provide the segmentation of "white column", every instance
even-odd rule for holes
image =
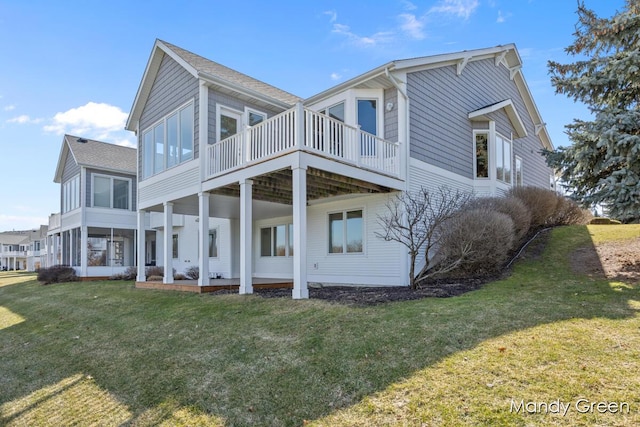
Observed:
[[[138,210],[137,215],[137,276],[136,281],[142,282],[146,280],[145,264],[146,254],[146,238],[145,215],[145,210]]]
[[[239,294],[249,294],[253,293],[252,280],[252,189],[253,181],[249,180],[240,181],[240,285]]]
[[[198,194],[199,200],[199,233],[200,237],[199,242],[200,246],[199,251],[199,274],[198,285],[200,286],[209,285],[209,249],[208,245],[209,233],[209,211],[210,193],[205,192],[201,192]]]
[[[295,299],[305,299],[309,297],[307,282],[306,230],[307,230],[307,195],[306,168],[294,168],[292,171],[292,177],[293,183],[292,187],[293,197],[293,249],[294,253],[293,258],[293,280],[294,278],[292,297]]]
[[[80,251],[81,255],[80,266],[80,273],[81,277],[88,277],[88,261],[87,263],[88,255],[88,229],[86,226],[82,226],[80,230],[81,236],[81,246]]]
[[[173,234],[173,226],[172,222],[173,216],[173,202],[164,202],[164,256],[163,262],[164,266],[164,274],[163,283],[168,284],[173,284],[173,242],[172,238]]]

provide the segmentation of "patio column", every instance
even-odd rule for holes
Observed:
[[[80,263],[80,274],[82,278],[88,276],[88,261],[87,263],[88,255],[88,227],[83,225],[80,229],[81,237],[80,242],[81,246],[80,251],[81,256]]]
[[[143,210],[138,210],[137,215],[137,276],[136,281],[141,282],[146,280],[145,264],[146,256],[146,238],[145,215],[146,212]]]
[[[173,226],[172,220],[173,218],[173,202],[164,202],[164,252],[163,257],[164,271],[163,284],[173,284]]]
[[[292,297],[295,299],[305,299],[309,297],[307,282],[306,232],[307,228],[307,195],[306,168],[298,167],[292,169],[293,215],[293,286]]]
[[[253,180],[240,181],[240,283],[239,294],[249,294],[253,293],[252,278],[252,190]]]
[[[199,251],[199,274],[198,285],[200,286],[209,285],[209,249],[208,245],[209,233],[209,211],[210,193],[205,192],[201,192],[198,194],[199,200],[199,233],[200,237],[199,242],[200,246]]]

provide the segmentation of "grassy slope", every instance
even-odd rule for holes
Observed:
[[[263,299],[256,297],[196,295],[133,289],[131,283],[115,282],[60,284],[42,287],[26,276],[7,272],[0,275],[0,424],[27,425],[99,424],[104,425],[301,425],[307,420],[316,425],[501,425],[594,425],[640,425],[640,320],[640,292],[638,286],[577,276],[568,270],[567,258],[574,248],[591,244],[592,239],[600,241],[615,233],[616,239],[640,236],[640,226],[591,226],[556,229],[542,260],[519,264],[511,277],[460,297],[397,303],[365,308],[352,308],[313,300]],[[510,413],[510,401],[575,401],[581,397],[594,401],[626,401],[632,410],[629,414],[580,414],[572,408],[566,417],[553,414],[530,415]]]

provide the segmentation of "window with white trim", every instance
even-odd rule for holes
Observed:
[[[489,132],[474,132],[474,150],[475,154],[474,171],[474,177],[482,179],[489,178]]]
[[[194,109],[193,100],[187,104],[180,107],[166,116],[142,133],[143,165],[143,178],[148,177],[186,161],[193,159],[194,143]]]
[[[218,230],[216,229],[211,229],[210,231],[209,229],[208,242],[208,247],[209,257],[213,258],[217,258],[218,256]]]
[[[523,172],[522,159],[516,155],[515,160],[515,185],[520,186],[524,185],[523,184]]]
[[[274,226],[261,228],[260,233],[260,254],[264,257],[288,257],[293,256],[293,224],[282,224]]]
[[[80,176],[76,175],[64,183],[62,187],[62,212],[64,213],[76,209],[80,207]]]
[[[172,258],[177,259],[179,256],[179,250],[178,252],[179,246],[179,241],[178,234],[173,234],[172,239]]]
[[[511,180],[512,157],[511,154],[511,141],[504,137],[496,133],[496,172],[497,180],[510,184]]]
[[[329,213],[329,253],[363,253],[363,238],[364,234],[363,225],[363,210],[352,210],[333,213]]]
[[[97,207],[130,210],[131,190],[131,180],[126,178],[120,178],[111,176],[92,174],[92,206]]]
[[[245,107],[246,120],[249,126],[251,127],[256,125],[266,120],[267,118],[267,114],[247,107]]]

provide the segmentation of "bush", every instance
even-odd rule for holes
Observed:
[[[199,278],[199,267],[194,265],[195,266],[189,266],[185,271],[185,275],[190,279],[194,280],[198,280]]]
[[[128,266],[123,273],[121,273],[115,274],[109,277],[109,280],[128,280],[126,281],[136,280],[137,276],[137,267],[135,266]]]
[[[37,280],[41,282],[44,285],[55,283],[71,282],[79,280],[74,270],[72,267],[65,265],[56,265],[51,267],[39,269],[37,276]]]
[[[146,277],[146,281],[157,281],[162,282],[163,280],[163,276],[153,275]]]
[[[513,222],[514,233],[515,237],[514,246],[522,240],[527,235],[531,225],[531,212],[521,200],[515,197],[482,197],[471,202],[471,208],[488,209],[508,215]]]
[[[598,217],[594,218],[589,222],[590,224],[599,225],[620,224],[621,224],[621,222],[617,220],[601,217]]]
[[[512,188],[508,193],[508,196],[512,196],[520,199],[529,210],[531,214],[531,229],[537,229],[549,225],[556,211],[558,200],[558,196],[556,192],[543,188],[528,186],[520,186]]]
[[[150,276],[164,276],[164,267],[160,266],[147,266],[145,270],[145,274],[147,278]]]
[[[184,274],[178,273],[174,275],[174,280],[186,280],[187,278]]]
[[[515,238],[513,221],[509,215],[486,208],[471,208],[463,211],[456,217],[448,221],[442,236],[439,249],[436,257],[447,262],[454,262],[458,261],[457,266],[449,275],[458,276],[480,276],[498,272],[507,259],[509,251],[514,247]]]
[[[551,225],[568,225],[583,224],[587,223],[587,216],[583,210],[576,202],[561,195],[557,195],[558,201],[555,212],[551,220]]]

